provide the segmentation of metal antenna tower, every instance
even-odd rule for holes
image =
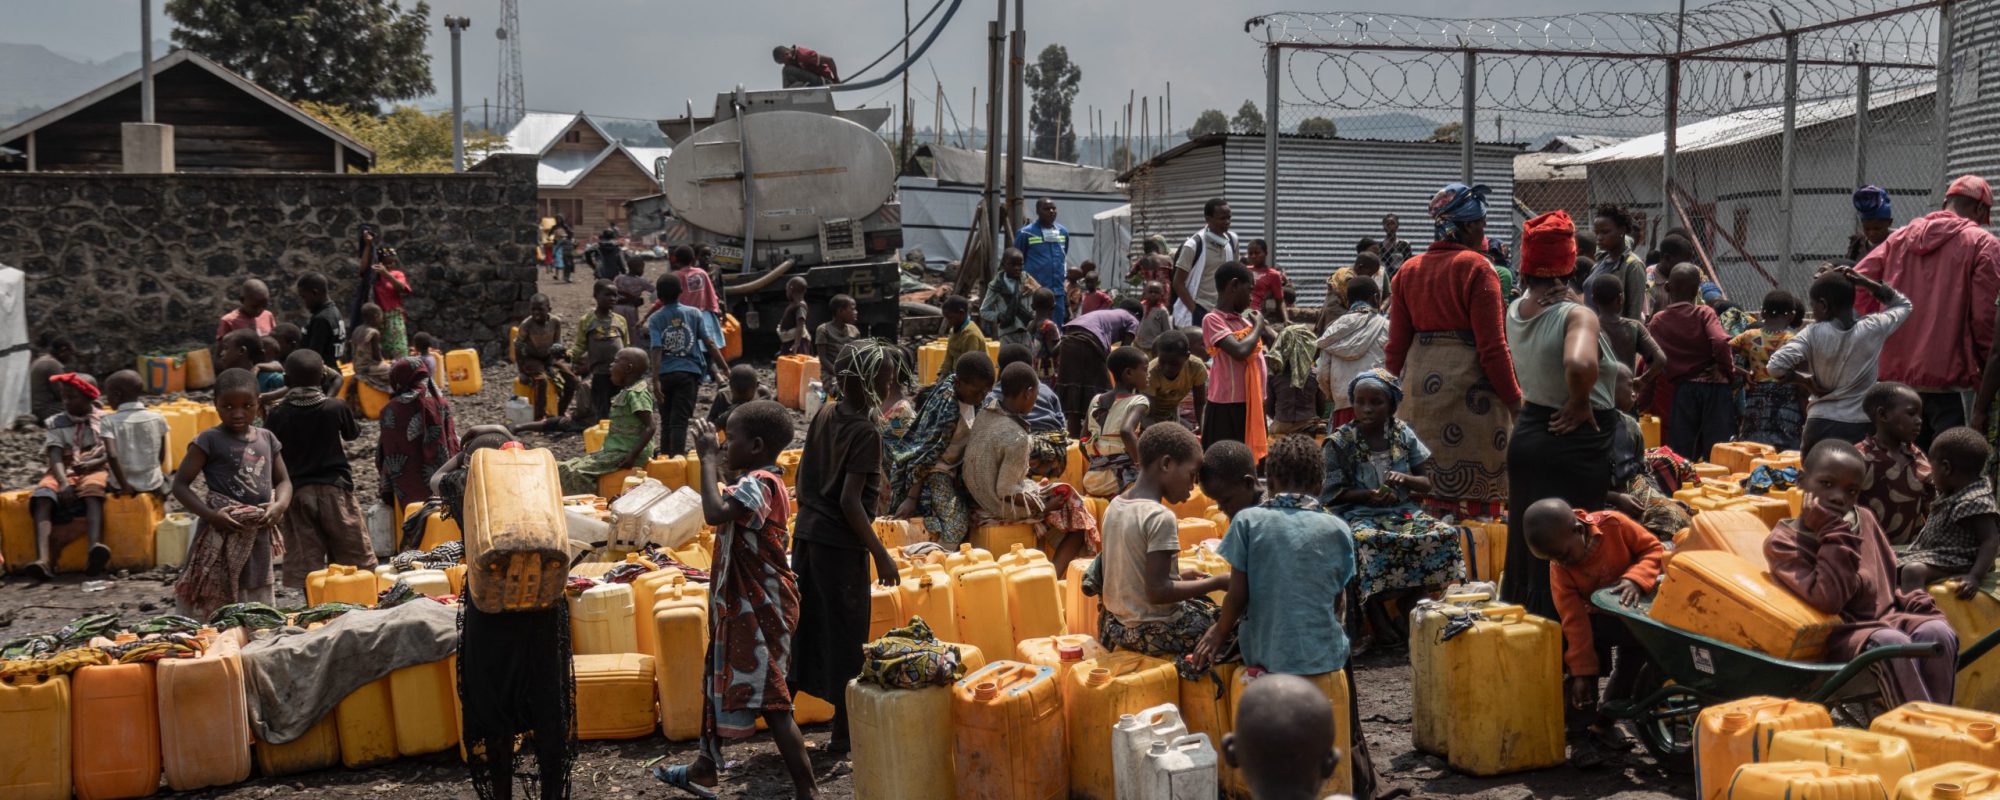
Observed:
[[[501,25],[496,31],[496,38],[500,40],[496,118],[497,130],[508,131],[525,116],[526,109],[522,63],[520,51],[520,28],[518,16],[518,0],[501,0]]]

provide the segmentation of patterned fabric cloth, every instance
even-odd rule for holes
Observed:
[[[791,711],[792,701],[784,667],[789,663],[793,631],[800,621],[799,594],[787,554],[786,522],[792,511],[788,492],[769,467],[749,472],[725,495],[745,508],[741,516],[717,530],[709,607],[710,647],[704,678],[702,750],[721,765],[720,738],[744,739],[754,734],[756,718],[764,711]]]
[[[957,426],[961,423],[960,408],[955,392],[955,374],[947,373],[941,379],[920,391],[913,400],[914,414],[899,434],[885,434],[883,438],[889,482],[888,503],[894,506],[910,495],[912,483],[921,483],[917,500],[917,514],[923,518],[926,530],[932,532],[939,541],[954,547],[968,536],[971,504],[957,471],[935,469],[944,459]]]
[[[1739,336],[1752,329],[1754,322],[1750,315],[1739,307],[1732,307],[1717,313],[1726,333],[1733,337]]]
[[[1856,445],[1866,464],[1858,505],[1871,511],[1891,544],[1898,546],[1912,543],[1923,528],[1935,493],[1929,482],[1932,468],[1925,454],[1913,444],[1904,444],[1899,450],[1882,442],[1875,436],[1868,436]]]
[[[1480,354],[1466,333],[1417,333],[1400,376],[1410,399],[1398,409],[1398,417],[1409,423],[1418,438],[1438,448],[1429,474],[1435,495],[1445,499],[1501,501],[1507,497],[1506,455],[1509,437],[1514,426],[1514,416],[1481,373]]]
[[[1199,596],[1179,602],[1170,620],[1155,622],[1144,622],[1129,626],[1119,622],[1115,615],[1107,613],[1100,616],[1098,636],[1101,644],[1109,650],[1127,650],[1158,658],[1177,659],[1195,649],[1201,638],[1220,616],[1220,606],[1206,596]]]
[[[1991,485],[1986,480],[1974,480],[1966,486],[1937,500],[1916,539],[1914,547],[1899,558],[1899,562],[1925,564],[1952,572],[1965,572],[1972,568],[1979,543],[1966,523],[1974,517],[2000,515],[2000,505],[1996,505]]]
[[[1637,419],[1628,414],[1620,412],[1621,427],[1613,435],[1613,491],[1629,494],[1644,510],[1638,520],[1646,529],[1664,541],[1669,541],[1676,533],[1690,524],[1691,513],[1688,508],[1661,490],[1652,471],[1647,468],[1647,456],[1643,447],[1643,435]]]
[[[269,586],[268,559],[264,567],[267,574],[260,576],[251,574],[260,540],[276,543],[277,535],[276,527],[256,525],[264,513],[263,508],[238,502],[228,496],[211,491],[206,499],[210,507],[237,520],[253,525],[245,534],[228,534],[203,521],[191,542],[185,566],[175,586],[177,606],[190,617],[206,619],[218,609],[237,600],[245,587]]]
[[[1397,418],[1392,423],[1386,451],[1372,451],[1356,423],[1349,423],[1330,435],[1324,445],[1326,479],[1320,501],[1352,527],[1356,543],[1357,581],[1362,599],[1392,589],[1440,587],[1464,577],[1464,567],[1456,529],[1422,510],[1405,487],[1390,487],[1396,498],[1393,504],[1378,506],[1335,503],[1341,493],[1355,489],[1372,491],[1383,487],[1387,472],[1415,474],[1432,456],[1410,425]]]
[[[1790,329],[1753,327],[1731,337],[1731,343],[1738,366],[1750,374],[1750,380],[1743,390],[1743,409],[1740,419],[1742,440],[1766,444],[1781,450],[1796,450],[1800,445],[1804,420],[1804,406],[1799,401],[1799,387],[1773,379],[1768,370],[1769,357],[1793,338],[1796,332]]]
[[[407,322],[404,311],[400,309],[385,310],[383,314],[384,322],[381,331],[381,349],[385,357],[391,359],[400,358],[408,354]]]
[[[380,459],[378,463],[384,485],[393,490],[397,508],[430,498],[429,480],[435,470],[458,451],[459,441],[449,405],[429,380],[429,370],[420,358],[406,357],[395,360],[391,368],[390,381],[394,396],[381,413]]]
[[[644,436],[644,424],[637,415],[642,412],[653,413],[655,409],[652,391],[641,381],[621,391],[611,400],[610,428],[600,450],[558,463],[559,477],[565,494],[597,494],[597,478],[619,471],[635,445],[641,448],[638,458],[631,463],[633,468],[642,468],[655,452],[656,444],[653,438]]]
[[[914,689],[935,686],[948,686],[966,672],[959,651],[950,645],[940,642],[922,617],[912,616],[907,627],[891,629],[880,638],[864,646],[864,658],[859,681],[890,689]]]
[[[1120,434],[1122,421],[1136,410],[1141,417],[1141,427],[1150,416],[1149,398],[1141,393],[1130,393],[1115,389],[1098,397],[1087,411],[1086,424],[1090,437],[1084,446],[1088,457],[1088,470],[1085,475],[1083,489],[1093,497],[1110,497],[1121,493],[1135,481],[1139,471],[1135,458],[1137,454],[1127,452]]]

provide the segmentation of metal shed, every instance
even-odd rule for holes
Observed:
[[[1460,178],[1462,147],[1459,143],[1361,140],[1284,135],[1280,136],[1277,239],[1273,244],[1273,262],[1291,277],[1303,305],[1322,302],[1326,280],[1336,268],[1351,265],[1357,240],[1380,236],[1383,216],[1393,213],[1400,217],[1403,237],[1420,243],[1429,240],[1428,202],[1437,189]],[[1224,197],[1231,206],[1234,230],[1246,240],[1262,235],[1264,220],[1265,136],[1218,134],[1199,137],[1162,153],[1122,176],[1133,199],[1131,234],[1136,243],[1158,233],[1176,246],[1202,224],[1202,206],[1209,198]],[[1514,184],[1513,159],[1523,148],[1513,144],[1476,144],[1475,179],[1489,186],[1489,236],[1512,242],[1519,222],[1513,210]]]
[[[904,251],[921,248],[927,263],[937,265],[960,260],[979,206],[985,175],[985,151],[931,144],[918,146],[896,182],[901,205]],[[1075,266],[1093,257],[1095,215],[1128,203],[1111,170],[1037,158],[1023,158],[1024,201],[1029,204],[1045,196],[1057,201],[1059,222],[1070,230],[1069,266]]]

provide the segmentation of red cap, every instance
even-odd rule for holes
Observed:
[[[1058,654],[1062,661],[1078,661],[1082,659],[1083,651],[1081,645],[1069,644],[1058,646]]]
[[[1954,179],[1948,188],[1947,196],[1957,196],[1969,198],[1983,205],[1992,206],[1994,200],[1992,190],[1987,181],[1977,175],[1967,174]]]
[[[511,441],[502,444],[499,449],[506,450],[519,450],[524,449],[524,445],[521,442]]]

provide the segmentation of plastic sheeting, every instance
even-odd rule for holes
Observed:
[[[1124,287],[1131,257],[1131,228],[1132,206],[1127,204],[1098,213],[1093,217],[1093,236],[1091,242],[1091,258],[1098,266],[1101,286],[1115,293]]]
[[[26,320],[26,274],[15,268],[0,266],[0,424],[7,424],[30,410],[28,376],[32,355],[29,350]]]

